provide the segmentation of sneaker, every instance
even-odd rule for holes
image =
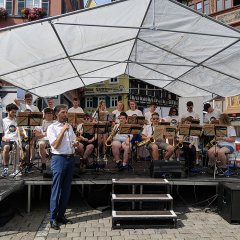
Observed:
[[[7,177],[8,175],[8,168],[4,168],[4,169],[1,175],[3,177]]]
[[[107,155],[104,155],[103,160],[105,162],[109,161],[108,160],[106,156]]]
[[[16,171],[10,174],[11,177],[20,176],[22,176],[22,174],[20,170],[16,170]]]

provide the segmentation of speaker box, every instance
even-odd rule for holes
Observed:
[[[176,161],[171,161],[157,160],[153,160],[150,167],[150,176],[154,178],[181,178],[182,172],[180,162]]]
[[[219,186],[218,206],[219,212],[220,214],[227,222],[232,223],[240,223],[240,209],[239,205],[240,201],[240,183],[221,183]]]

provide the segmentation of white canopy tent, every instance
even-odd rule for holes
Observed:
[[[131,76],[165,89],[178,95],[187,97],[216,95],[229,96],[240,94],[240,32],[193,11],[177,2],[170,0],[122,0],[94,8],[73,12],[63,15],[11,27],[0,30],[0,78],[41,97],[45,97],[60,94],[70,90],[118,76],[125,73]]]

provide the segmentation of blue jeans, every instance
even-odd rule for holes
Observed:
[[[51,192],[50,205],[50,221],[55,220],[53,219],[61,218],[64,216],[71,191],[71,185],[73,173],[74,165],[74,157],[73,155],[69,157],[58,155],[53,155],[51,161],[51,168],[53,175]]]

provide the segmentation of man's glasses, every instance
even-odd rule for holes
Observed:
[[[151,118],[154,120],[159,120],[159,118]]]
[[[188,106],[187,109],[193,109],[193,107],[192,106]]]

